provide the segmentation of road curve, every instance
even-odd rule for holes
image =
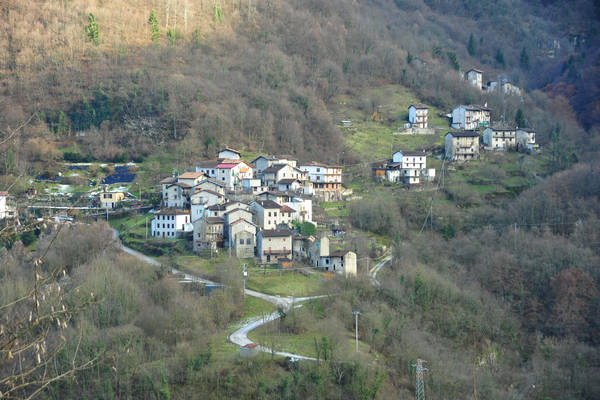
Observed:
[[[282,316],[278,310],[267,316],[251,318],[245,321],[242,326],[231,334],[228,339],[233,343],[241,347],[253,342],[247,337],[248,333],[257,328]],[[299,303],[314,299],[328,297],[327,295],[294,298],[275,296],[259,292],[246,288],[244,294],[264,300],[273,304],[278,308],[281,308],[286,311],[292,307],[296,308],[301,306]],[[111,228],[113,232],[113,237],[119,244],[121,249],[125,252],[145,262],[154,266],[160,267],[162,264],[158,261],[140,252],[123,245],[119,238],[119,231],[115,229]],[[172,268],[171,271],[175,274],[183,276],[183,281],[187,281],[214,284],[215,282]],[[304,360],[317,361],[313,358],[291,353],[275,351],[274,354],[281,356]],[[259,345],[259,350],[268,353],[273,353],[272,349]]]

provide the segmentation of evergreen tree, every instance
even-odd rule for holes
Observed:
[[[495,58],[498,63],[504,67],[505,65],[505,60],[504,55],[501,49],[497,49],[496,55]]]
[[[172,46],[176,46],[176,36],[175,32],[171,29],[168,29],[166,35],[169,41],[169,42]]]
[[[477,52],[476,45],[473,34],[471,32],[469,39],[467,49],[470,56],[475,56]]]
[[[520,57],[520,64],[521,68],[525,70],[529,70],[530,66],[529,57],[525,47],[523,47]]]
[[[447,52],[448,59],[451,65],[455,70],[459,70],[460,69],[460,65],[457,58],[456,53],[452,52],[448,51],[450,52]]]
[[[159,23],[156,14],[154,10],[151,10],[151,14],[148,20],[149,27],[150,25],[151,37],[152,41],[157,41],[160,37],[160,32]]]
[[[515,120],[516,125],[521,128],[526,127],[526,123],[524,114],[522,110],[522,109],[519,108],[516,113]]]
[[[88,17],[88,24],[85,29],[86,34],[88,38],[94,45],[98,45],[100,41],[99,38],[99,28],[94,16],[91,12]]]

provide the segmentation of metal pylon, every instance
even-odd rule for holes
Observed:
[[[424,385],[424,378],[423,380],[424,371],[427,371],[427,368],[423,367],[424,360],[420,359],[417,359],[416,363],[412,366],[416,368],[416,375],[415,373],[416,381],[415,400],[425,400]]]

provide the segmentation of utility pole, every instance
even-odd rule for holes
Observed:
[[[243,298],[245,298],[245,285],[247,274],[246,268],[246,264],[244,262],[243,267]]]
[[[417,359],[416,364],[412,364],[416,369],[416,383],[415,396],[415,400],[425,400],[424,387],[424,382],[423,378],[424,372],[428,369],[423,367],[424,360],[420,359]]]
[[[358,315],[361,313],[357,310],[353,310],[353,313],[355,317],[355,350],[358,354]]]
[[[145,235],[147,241],[148,238],[148,218],[146,215],[145,220]]]

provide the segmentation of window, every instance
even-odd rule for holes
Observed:
[[[271,217],[271,212],[268,212],[268,216]]]
[[[249,245],[253,244],[252,243],[252,239],[251,238],[247,238],[246,240],[246,244]]]
[[[244,239],[240,239],[239,241],[240,243],[238,244],[243,245],[244,243]]]
[[[320,172],[320,168],[317,168],[317,172]]]

